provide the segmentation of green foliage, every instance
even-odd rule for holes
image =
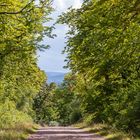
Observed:
[[[68,40],[67,45],[64,51],[68,54],[67,61],[67,67],[69,67],[76,76],[76,80],[75,85],[74,92],[78,94],[81,101],[82,101],[80,107],[83,116],[90,116],[89,122],[94,120],[96,122],[105,122],[126,131],[131,131],[139,136],[140,129],[139,108],[140,105],[139,100],[139,89],[140,85],[139,81],[140,77],[140,41],[139,43],[140,25],[139,23],[140,19],[140,4],[139,0],[133,0],[129,1],[125,0],[100,0],[96,1],[92,0],[87,0],[89,1],[84,1],[82,7],[79,9],[69,9],[68,13],[63,13],[59,18],[58,23],[66,24],[70,27],[67,36]]]
[[[0,105],[0,120],[1,120],[0,124],[0,128],[6,128],[13,127],[14,125],[19,123],[20,124],[25,123],[32,122],[31,116],[30,118],[28,115],[23,112],[17,110],[14,103],[10,101],[6,101],[4,104]]]
[[[62,125],[66,125],[74,123],[80,119],[81,118],[80,103],[80,102],[76,94],[73,93],[74,85],[74,76],[70,74],[69,74],[65,76],[65,80],[64,81],[61,85],[57,87],[54,83],[52,83],[49,85],[47,85],[45,84],[41,92],[38,94],[37,95],[34,100],[34,109],[36,113],[36,122],[42,123],[46,123],[50,125],[53,123],[51,122],[57,122]]]
[[[34,99],[33,109],[34,109],[36,115],[35,120],[38,123],[46,123],[48,124],[49,122],[57,120],[58,116],[59,118],[58,113],[55,105],[54,96],[54,90],[56,89],[56,85],[53,83],[52,83],[49,85],[48,85],[45,83],[41,90],[36,96]]]
[[[82,117],[81,113],[80,108],[74,108],[70,114],[70,123],[73,124],[79,121],[80,121],[80,120]]]
[[[6,127],[13,127],[14,125],[26,122],[32,122],[31,115],[33,118],[34,114],[32,109],[33,99],[40,90],[42,85],[46,79],[45,73],[39,69],[37,65],[37,61],[36,52],[43,49],[48,48],[48,45],[44,46],[41,42],[45,37],[54,37],[51,34],[52,27],[48,27],[43,23],[50,20],[49,15],[52,10],[51,5],[51,0],[40,0],[36,3],[35,0],[26,0],[22,1],[14,0],[1,0],[0,3],[0,129]]]

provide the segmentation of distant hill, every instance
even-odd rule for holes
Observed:
[[[61,84],[63,82],[64,78],[64,77],[66,74],[67,73],[57,72],[46,72],[48,78],[47,83],[56,82],[54,83]]]

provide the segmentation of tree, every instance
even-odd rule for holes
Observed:
[[[2,0],[0,3],[0,62],[0,107],[2,107],[2,104],[10,104],[14,107],[8,109],[10,113],[13,108],[17,112],[23,112],[21,113],[16,113],[20,116],[21,114],[27,116],[33,116],[32,105],[34,96],[40,91],[41,87],[44,82],[46,78],[44,72],[39,69],[37,65],[37,61],[36,52],[42,49],[48,48],[48,45],[40,43],[46,37],[54,37],[50,34],[53,27],[49,27],[44,24],[50,20],[49,15],[52,10],[51,4],[51,0],[40,0],[37,2],[34,0],[28,0],[22,1],[14,0]],[[9,113],[9,118],[11,118],[11,123],[13,120],[15,115],[11,113],[11,116]],[[7,115],[4,115],[0,117],[2,119]],[[7,110],[7,108],[3,108],[3,110]],[[5,119],[7,122],[9,121]]]
[[[36,115],[35,120],[36,122],[49,124],[52,121],[56,121],[59,117],[58,111],[57,110],[57,106],[55,106],[56,102],[56,98],[55,100],[54,96],[56,88],[56,84],[55,83],[51,83],[48,85],[45,81],[44,85],[40,91],[36,96],[34,99],[33,109],[34,109]]]
[[[58,23],[66,24],[69,26],[69,30],[67,34],[67,39],[68,39],[66,47],[64,51],[68,54],[67,61],[67,65],[72,71],[74,73],[79,77],[77,83],[83,82],[78,86],[76,86],[77,91],[81,94],[83,102],[83,111],[85,115],[89,114],[93,114],[93,120],[113,124],[118,127],[128,131],[130,130],[134,131],[134,127],[138,129],[138,125],[134,122],[135,118],[134,112],[131,116],[131,121],[129,115],[132,110],[137,110],[134,106],[139,89],[138,89],[137,85],[139,85],[138,79],[140,78],[139,70],[140,66],[139,63],[140,45],[139,41],[140,27],[139,25],[140,13],[139,7],[140,3],[138,0],[132,0],[131,2],[126,0],[114,0],[116,1],[108,0],[101,0],[97,1],[89,0],[88,1],[84,1],[82,7],[79,9],[70,9],[67,13],[63,13],[59,18]],[[135,87],[137,92],[132,91],[134,87]]]

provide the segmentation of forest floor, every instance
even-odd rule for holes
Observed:
[[[45,128],[46,127],[39,129],[36,133],[31,135],[28,139],[29,140],[105,140],[104,138],[97,134],[88,132],[88,131],[81,129],[80,129],[73,127],[51,127]]]

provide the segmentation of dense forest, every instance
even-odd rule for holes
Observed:
[[[105,123],[125,132],[130,133],[134,136],[140,136],[140,0],[84,0],[82,7],[78,9],[69,8],[67,12],[59,16],[56,24],[65,24],[70,28],[66,36],[67,38],[66,46],[63,53],[67,53],[67,64],[66,68],[70,68],[71,72],[65,76],[63,83],[59,86],[54,83],[48,84],[47,85],[45,73],[38,68],[37,63],[37,50],[42,50],[48,48],[48,45],[42,44],[42,40],[46,37],[54,38],[51,32],[54,27],[49,27],[44,24],[50,20],[49,15],[53,10],[51,7],[51,1],[47,0],[41,0],[37,2],[34,0],[26,0],[21,2],[17,0],[2,0],[0,3],[0,84],[0,129],[4,129],[21,124],[33,122],[46,124],[50,124],[50,122],[57,122],[62,125],[68,125],[76,123],[76,122],[85,121],[89,124],[96,123]]]

